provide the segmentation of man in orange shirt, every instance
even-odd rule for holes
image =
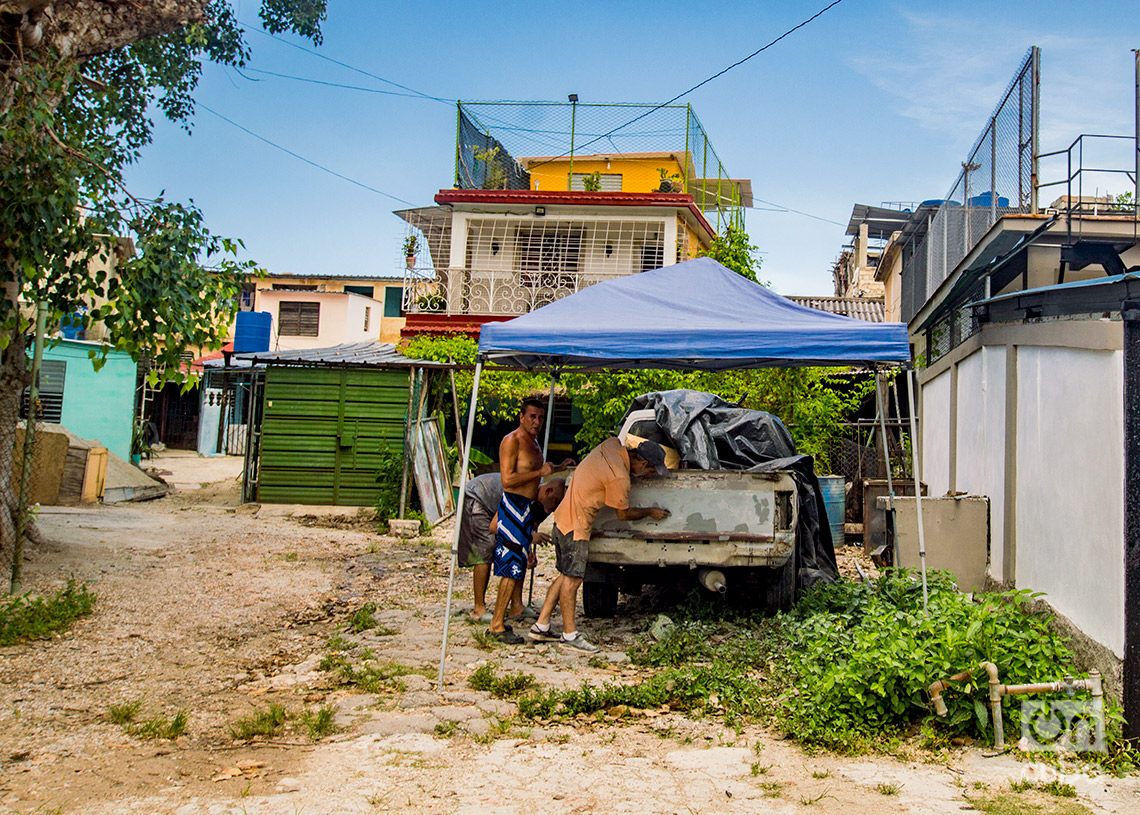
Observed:
[[[551,585],[538,618],[528,633],[530,639],[541,642],[559,641],[564,650],[581,653],[592,653],[600,650],[576,631],[575,614],[578,590],[584,579],[593,522],[602,506],[612,506],[621,520],[664,519],[669,511],[658,507],[638,508],[627,505],[632,477],[667,473],[664,449],[653,441],[644,441],[629,450],[615,437],[611,437],[592,450],[574,472],[564,499],[553,513],[554,525],[552,537],[556,550],[556,565],[559,575]],[[563,624],[561,638],[550,631],[550,623],[555,605],[561,605]]]

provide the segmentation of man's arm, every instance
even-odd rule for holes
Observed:
[[[631,507],[629,508],[615,511],[617,516],[620,520],[631,521],[641,520],[647,517],[660,521],[669,516],[669,511],[659,507],[651,507],[645,508]]]
[[[549,463],[545,463],[539,469],[523,473],[518,472],[518,460],[519,446],[517,438],[512,434],[506,435],[500,445],[500,471],[501,479],[504,490],[515,492],[518,488],[531,483],[539,481],[553,472],[553,468]]]

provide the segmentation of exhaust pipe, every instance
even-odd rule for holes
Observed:
[[[720,570],[706,569],[701,569],[698,576],[700,582],[703,587],[715,593],[723,594],[727,591],[725,575]]]

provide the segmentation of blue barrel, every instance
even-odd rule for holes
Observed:
[[[233,349],[234,353],[245,353],[264,352],[270,349],[272,318],[269,312],[240,311],[237,315],[234,337]]]
[[[821,491],[834,546],[840,546],[844,545],[845,527],[845,510],[846,498],[845,481],[843,476],[818,476]]]

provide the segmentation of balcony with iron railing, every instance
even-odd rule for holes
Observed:
[[[686,259],[691,256],[689,235],[673,217],[628,217],[620,219],[581,217],[572,219],[544,218],[539,221],[486,214],[466,220],[461,232],[463,244],[452,254],[450,240],[435,247],[429,238],[423,264],[415,264],[410,257],[404,275],[403,309],[406,313],[483,316],[523,314],[602,281],[616,279]],[[457,259],[466,260],[460,265],[449,265]]]

